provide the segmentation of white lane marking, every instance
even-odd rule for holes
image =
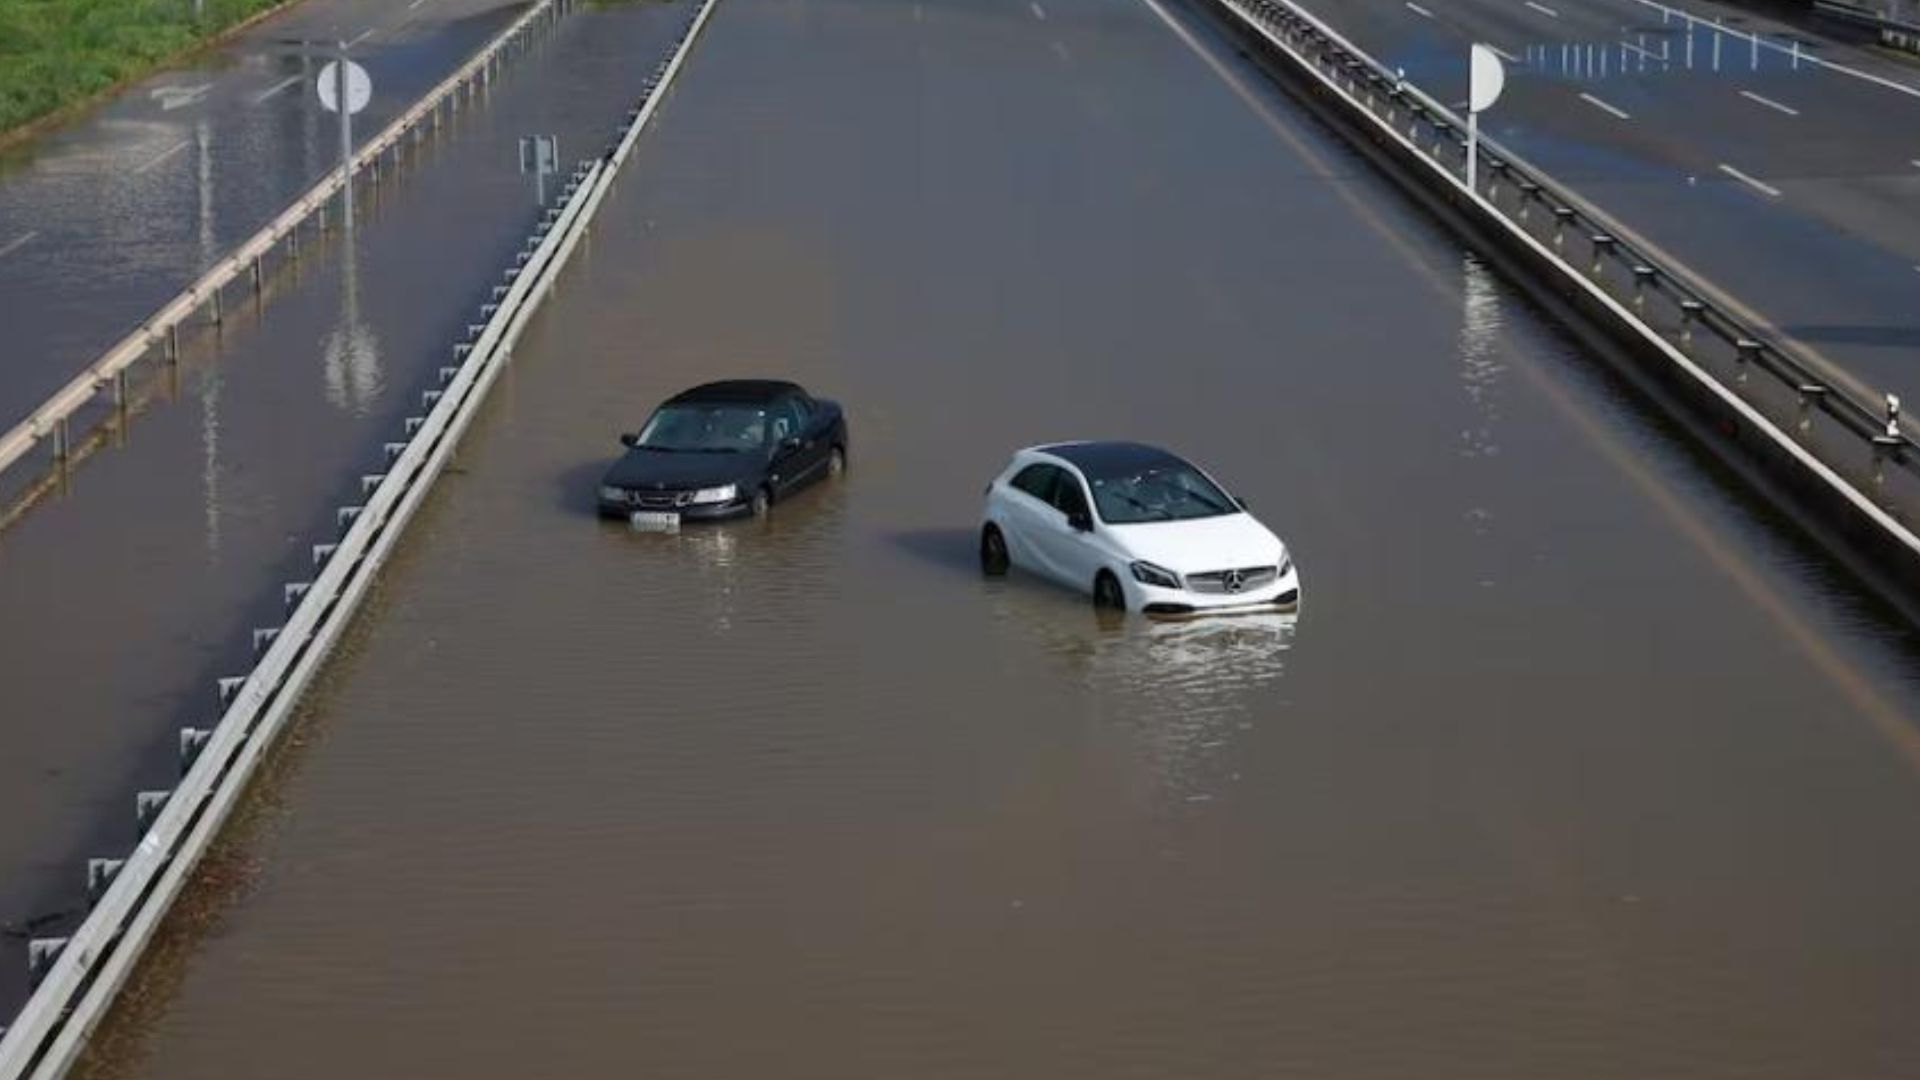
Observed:
[[[155,88],[150,91],[150,98],[159,100],[163,111],[169,111],[198,103],[212,87],[211,83],[188,86],[168,86]]]
[[[252,104],[258,105],[302,81],[303,75],[294,75],[252,96],[250,100]]]
[[[37,231],[29,231],[3,247],[0,247],[0,257],[5,257],[29,242],[38,235]]]
[[[1416,3],[1407,0],[1405,6],[1419,16],[1430,19],[1435,18],[1434,14],[1429,10]]]
[[[1063,62],[1072,63],[1072,56],[1066,45],[1058,41],[1054,41],[1050,43],[1051,49],[1058,55]]]
[[[1583,92],[1578,95],[1582,100],[1620,120],[1630,120],[1630,114],[1589,93]]]
[[[1920,159],[1915,159],[1910,162],[1917,168],[1920,168]]]
[[[1752,187],[1771,197],[1778,197],[1782,194],[1780,190],[1769,185],[1725,163],[1721,163],[1717,166],[1719,170]]]
[[[345,48],[350,49],[357,45],[373,34],[377,28],[370,28],[347,42]]]
[[[1522,57],[1491,43],[1481,42],[1486,47],[1510,63],[1517,64],[1524,64],[1525,62]]]
[[[1920,87],[1915,86],[1853,68],[1802,52],[1797,54],[1800,60],[1813,63],[1827,70],[1857,78],[1893,91],[1920,98]],[[1724,28],[1684,11],[1653,0],[1635,0],[1642,5],[1682,19],[1690,24],[1697,23],[1719,30]],[[1757,44],[1779,52],[1792,54],[1793,50],[1770,41],[1756,39]]]
[[[1525,0],[1525,6],[1529,8],[1553,18],[1559,18],[1559,14],[1556,10],[1531,0]]]
[[[1029,7],[1036,19],[1041,21],[1045,21],[1047,17],[1045,10],[1038,2],[1030,2]]]
[[[1628,42],[1623,41],[1619,43],[1621,48],[1630,51],[1648,59],[1663,63],[1667,62],[1667,56],[1653,52]]]
[[[1790,116],[1799,116],[1799,111],[1781,103],[1765,97],[1748,90],[1739,90],[1740,95],[1759,104],[1778,111]]]
[[[187,148],[190,144],[189,140],[183,139],[147,162],[134,168],[131,173],[138,175],[150,170]]]
[[[408,10],[412,10],[418,8],[423,4],[429,2],[429,0],[412,0],[407,6]]]

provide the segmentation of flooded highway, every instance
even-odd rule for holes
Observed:
[[[1910,1004],[1920,986],[1920,758],[1914,642],[1611,377],[1576,336],[1544,318],[1233,53],[1189,6],[1153,0],[727,0],[623,179],[267,780],[83,1069],[89,1076],[734,1076],[1901,1077],[1920,1063]],[[980,490],[1016,446],[1074,437],[1140,437],[1202,461],[1291,544],[1307,589],[1300,619],[1114,623],[1031,577],[983,581],[973,559]],[[852,469],[754,524],[646,536],[594,517],[597,476],[652,403],[692,383],[733,374],[791,377],[848,408]]]
[[[577,10],[399,172],[359,195],[359,220],[349,240],[336,229],[271,278],[267,300],[235,300],[223,328],[184,335],[182,361],[140,388],[152,401],[109,448],[73,470],[59,496],[40,500],[15,521],[0,517],[0,733],[0,810],[9,826],[0,831],[0,1016],[10,1016],[27,992],[26,937],[68,932],[85,912],[84,859],[122,851],[134,839],[133,792],[171,787],[179,778],[177,731],[217,717],[214,680],[247,668],[254,628],[283,624],[285,583],[312,578],[312,545],[336,539],[335,509],[361,499],[361,477],[380,468],[382,441],[398,437],[464,328],[539,217],[532,180],[517,171],[517,139],[527,132],[551,133],[568,156],[596,154],[684,22],[679,9],[656,4]]]

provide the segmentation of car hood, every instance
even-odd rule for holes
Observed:
[[[1144,523],[1106,526],[1119,545],[1135,559],[1148,561],[1182,574],[1279,565],[1286,550],[1280,540],[1253,516],[1244,512],[1182,521]]]
[[[602,481],[604,485],[636,489],[660,489],[675,490],[715,486],[731,483],[752,484],[766,463],[757,455],[745,453],[671,452],[632,447],[609,468]]]

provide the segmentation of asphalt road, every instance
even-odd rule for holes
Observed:
[[[1913,644],[1703,461],[1580,349],[1217,39],[1209,18],[1152,0],[728,0],[593,232],[293,737],[85,1069],[87,1076],[1228,1077],[1908,1077],[1920,1055],[1911,1009],[1920,932],[1920,756]],[[1102,622],[1082,599],[1024,577],[983,582],[972,555],[980,488],[1015,446],[1080,435],[1160,441],[1205,463],[1293,544],[1307,590],[1299,621]],[[767,524],[644,536],[594,519],[592,489],[622,430],[687,383],[753,373],[797,378],[850,410],[854,466],[845,481],[778,506]]]
[[[1752,309],[1761,322],[1845,372],[1852,384],[1876,393],[1920,394],[1920,124],[1920,69],[1768,21],[1738,6],[1698,2],[1669,5],[1648,0],[1450,0],[1446,3],[1367,0],[1306,5],[1367,51],[1449,102],[1465,100],[1465,54],[1473,41],[1490,44],[1508,57],[1509,89],[1482,119],[1483,129],[1596,203],[1652,243]]]
[[[340,161],[337,121],[320,107],[311,83],[337,43],[346,42],[374,81],[373,101],[357,119],[360,134],[378,131],[465,60],[524,6],[516,0],[304,0],[188,66],[146,79],[79,121],[0,153],[0,304],[7,330],[0,342],[0,429],[10,427],[238,243],[255,232]]]
[[[397,437],[427,387],[538,217],[532,181],[517,171],[517,141],[525,133],[555,134],[566,160],[599,152],[684,20],[681,7],[649,4],[579,9],[444,133],[360,202],[363,216],[350,242],[309,243],[302,261],[271,277],[267,304],[234,303],[222,333],[191,335],[176,377],[149,387],[155,402],[133,421],[125,446],[100,452],[75,473],[66,496],[44,500],[0,535],[0,746],[0,1001],[2,1016],[25,997],[25,936],[71,928],[82,911],[84,858],[123,851],[134,839],[134,791],[169,787],[176,779],[176,731],[181,726],[207,727],[217,715],[213,679],[245,670],[253,628],[280,625],[283,583],[310,577],[310,545],[334,538],[334,508],[357,501],[360,475],[379,471],[381,442]]]

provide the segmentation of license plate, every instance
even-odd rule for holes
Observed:
[[[631,514],[629,519],[631,527],[637,530],[668,532],[678,532],[681,521],[679,513],[662,512],[636,511]]]

